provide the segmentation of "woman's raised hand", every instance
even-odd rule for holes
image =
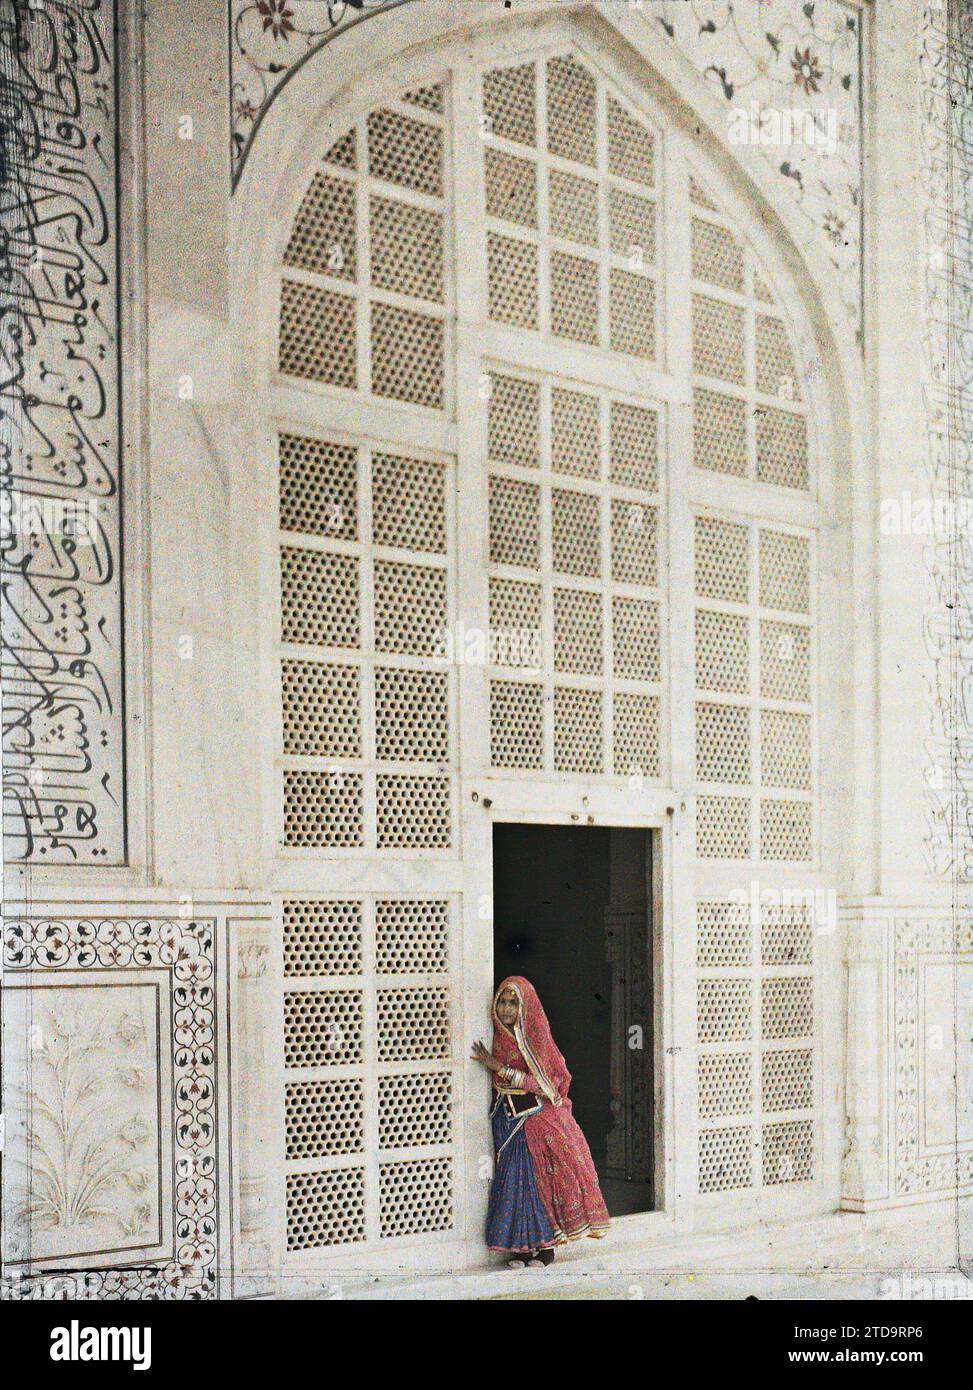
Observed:
[[[502,1064],[489,1052],[481,1041],[477,1040],[473,1045],[470,1059],[475,1060],[488,1069],[494,1072],[499,1071]]]

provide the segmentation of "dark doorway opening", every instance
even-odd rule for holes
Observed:
[[[509,974],[523,974],[536,987],[571,1075],[573,1111],[589,1143],[610,1212],[618,1216],[655,1208],[655,1138],[652,925],[652,861],[650,832],[635,829],[504,824],[494,826],[494,954],[496,983]]]

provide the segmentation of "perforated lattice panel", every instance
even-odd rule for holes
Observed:
[[[813,980],[809,977],[771,977],[763,980],[761,1001],[762,1031],[764,1038],[785,1038],[810,1036],[813,1031]]]
[[[364,1170],[358,1167],[311,1173],[289,1174],[286,1179],[287,1243],[289,1251],[299,1251],[365,1240],[364,1185]]]
[[[383,1150],[449,1143],[452,1085],[450,1073],[435,1072],[381,1077],[379,1081],[379,1147]]]
[[[447,1058],[449,1054],[449,1037],[447,991],[443,988],[411,988],[407,989],[379,989],[377,997],[377,1052],[380,1061],[427,1061]]]
[[[761,913],[761,956],[764,966],[788,965],[803,966],[812,964],[813,950],[813,930],[812,909],[807,903],[771,905],[763,906]]]
[[[813,1101],[813,1054],[811,1049],[785,1049],[773,1051],[765,1050],[762,1059],[762,1107],[765,1112],[777,1112],[811,1108]]]
[[[380,899],[375,903],[376,967],[379,974],[428,973],[445,973],[448,967],[449,905],[447,901]]]
[[[656,208],[654,201],[619,187],[610,187],[609,192],[610,246],[615,254],[625,259],[627,263],[639,268],[656,261],[657,253]]]
[[[553,167],[549,175],[550,230],[552,235],[589,246],[597,247],[599,234],[599,188],[596,182]]]
[[[614,699],[613,736],[615,775],[630,778],[657,778],[660,774],[660,700],[656,696],[617,690]]]
[[[501,680],[492,680],[490,687],[490,740],[491,763],[494,768],[518,768],[526,770],[541,770],[544,765],[544,736],[543,717],[544,687],[538,683]]]
[[[282,283],[280,323],[279,366],[281,373],[344,388],[354,389],[357,385],[356,306],[354,298],[316,285],[285,278]]]
[[[759,582],[760,602],[762,607],[806,614],[810,612],[810,547],[806,536],[761,528],[759,534]]]
[[[596,116],[597,88],[595,80],[585,66],[570,56],[550,60],[547,69],[548,148],[551,153],[575,162],[591,165],[596,163]]]
[[[555,669],[560,672],[572,672],[580,674],[601,675],[603,668],[603,623],[601,594],[582,590],[555,588],[553,594],[555,658]]]
[[[306,900],[285,900],[283,907],[283,932],[284,972],[287,977],[306,976],[359,975],[362,969],[362,903],[354,900]]]
[[[598,578],[601,572],[601,555],[600,497],[591,494],[554,488],[551,497],[552,554],[554,570],[564,574]]]
[[[698,293],[692,296],[693,369],[701,375],[740,385],[745,381],[745,319],[742,307]]]
[[[353,557],[284,546],[281,550],[282,613],[282,637],[285,642],[353,648],[360,644],[360,603],[357,560]]]
[[[295,1067],[332,1066],[359,1063],[362,1059],[362,993],[357,990],[287,991],[284,997],[284,1066]]]
[[[449,778],[434,776],[379,774],[376,780],[376,795],[377,843],[379,848],[448,848],[451,843],[451,792]]]
[[[285,754],[312,756],[358,758],[361,752],[361,702],[360,673],[357,667],[289,660],[282,663],[282,690]]]
[[[372,476],[373,539],[376,544],[436,552],[445,552],[446,534],[444,496],[444,468],[418,460],[377,454],[373,459]]]
[[[321,439],[282,434],[280,440],[280,526],[282,530],[343,540],[357,539],[358,456],[354,446],[336,444]]]
[[[453,1225],[452,1176],[456,1082],[449,1011],[451,935],[458,908],[455,897],[363,894],[355,898],[285,899],[282,905],[286,986],[282,998],[285,1081],[287,1246],[293,1253],[342,1243],[448,1231]]]
[[[751,1187],[753,1179],[753,1156],[752,1133],[749,1125],[726,1128],[717,1128],[701,1131],[699,1138],[699,1189],[701,1193],[717,1192]]]
[[[449,708],[448,677],[444,672],[380,667],[375,669],[376,755],[379,759],[392,761],[445,762],[449,755]]]
[[[490,557],[492,563],[534,568],[540,564],[540,490],[538,486],[509,478],[492,476],[489,485],[489,511]]]
[[[318,172],[315,176],[299,210],[284,256],[285,265],[316,272],[351,281],[356,279],[357,257],[357,236],[354,183]]]
[[[701,608],[696,610],[695,639],[695,657],[696,683],[700,690],[706,691],[747,694],[750,686],[750,657],[749,624],[746,616]]]
[[[697,903],[697,963],[701,968],[716,967],[749,967],[751,963],[752,943],[749,904],[732,901],[716,900],[702,900]]]
[[[805,417],[791,412],[763,406],[756,413],[757,476],[760,481],[797,489],[807,489],[809,479],[807,423]]]
[[[317,849],[352,849],[364,846],[364,812],[363,779],[361,774],[342,770],[322,771],[284,771],[284,842],[287,847]]]
[[[693,392],[693,462],[695,466],[710,471],[743,477],[748,471],[747,403],[741,399],[697,386]]]
[[[695,521],[695,564],[697,596],[746,604],[749,599],[749,535],[747,526],[712,517],[698,516]]]
[[[649,187],[654,183],[654,139],[652,134],[642,122],[634,118],[622,104],[613,97],[609,95],[607,116],[608,152],[608,164],[612,175]]]
[[[435,657],[441,650],[447,623],[447,595],[446,572],[443,568],[380,560],[376,560],[374,566],[375,646],[379,652],[392,654],[396,653]]]
[[[286,1159],[296,1160],[362,1153],[364,1146],[363,1084],[359,1078],[330,1081],[312,1081],[287,1085],[285,1106],[286,1120]]]
[[[613,400],[610,407],[610,478],[612,483],[654,493],[658,486],[658,462],[659,428],[657,411],[622,401]]]
[[[770,1185],[810,1181],[814,1176],[813,1122],[810,1118],[797,1121],[765,1125],[763,1129],[762,1160],[764,1185]]]
[[[453,1223],[452,1164],[448,1157],[381,1164],[379,1171],[381,1234],[383,1238],[400,1237],[450,1229]]]
[[[484,130],[523,145],[533,145],[536,138],[536,77],[534,63],[519,66],[493,69],[485,73],[483,80]]]
[[[397,305],[373,304],[371,312],[371,384],[374,395],[436,408],[444,405],[444,324],[442,320]]]
[[[749,798],[738,796],[700,795],[697,802],[697,855],[703,859],[746,860],[752,858],[752,822],[751,803]]]
[[[766,860],[795,861],[807,862],[813,858],[813,815],[811,803],[804,801],[792,801],[763,798],[760,804],[760,837],[761,857]]]
[[[537,329],[539,324],[538,248],[530,242],[491,232],[488,237],[488,285],[490,317],[499,322],[526,329]]]
[[[554,692],[555,744],[555,770],[573,773],[600,774],[604,769],[603,693],[597,690],[557,687]]]
[[[370,202],[371,280],[374,286],[413,298],[442,303],[445,295],[443,229],[442,218],[438,213],[390,199],[373,196]]]
[[[692,273],[695,279],[739,293],[744,292],[744,257],[742,249],[733,236],[727,229],[693,216],[691,220],[691,241]]]
[[[540,447],[541,392],[539,382],[492,372],[489,376],[488,451],[490,460],[531,468],[540,465]]]
[[[749,980],[704,978],[698,981],[698,1041],[702,1043],[748,1041],[752,1035],[752,985]]]
[[[497,149],[486,149],[485,155],[486,208],[489,215],[508,222],[534,228],[538,227],[537,192],[537,178],[534,164],[530,161]]]
[[[698,1064],[699,1114],[701,1119],[748,1114],[752,1108],[752,1060],[750,1052],[727,1054],[707,1054],[700,1057]]]
[[[652,601],[622,596],[613,598],[612,611],[613,667],[616,677],[655,683],[659,681],[661,672],[660,631],[659,606]]]
[[[722,859],[758,857],[767,862],[811,862],[814,857],[814,725],[811,683],[812,629],[810,622],[810,544],[807,535],[701,514],[695,519],[695,673],[699,694],[721,696],[696,700],[696,769],[701,793],[697,806],[697,849],[700,857]],[[763,616],[767,608],[806,615],[791,622]],[[723,788],[738,785],[749,790],[748,799],[726,796]],[[776,794],[756,796],[759,788]]]
[[[657,212],[654,194],[656,138],[645,121],[608,90],[608,84],[575,55],[565,54],[535,64],[489,70],[483,78],[483,176],[486,211],[487,313],[496,322],[580,344],[607,348],[616,353],[652,360],[657,357]]]
[[[696,741],[697,775],[701,781],[723,783],[749,783],[751,778],[750,733],[750,711],[746,707],[700,702],[696,704]]]
[[[590,394],[556,387],[552,391],[552,423],[551,458],[554,471],[586,478],[599,478],[601,469],[600,398]]]
[[[752,479],[771,485],[805,491],[811,487],[812,477],[807,411],[791,332],[772,292],[735,228],[692,175],[688,184],[694,208],[690,221],[691,268],[696,288],[692,298],[692,367],[701,380],[694,384],[693,462],[697,468]],[[727,389],[715,390],[716,382],[725,384]]]
[[[422,122],[391,110],[380,110],[370,114],[367,121],[367,139],[370,174],[374,177],[431,196],[442,196],[444,189],[444,136],[440,125]]]

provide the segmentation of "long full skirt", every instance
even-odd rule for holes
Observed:
[[[527,1253],[555,1243],[556,1236],[538,1193],[534,1169],[525,1134],[525,1120],[512,1117],[500,1101],[492,1114],[493,1137],[497,1156],[494,1177],[490,1188],[486,1241],[490,1250],[517,1253]]]
[[[599,1239],[610,1227],[610,1217],[601,1192],[595,1167],[585,1138],[571,1111],[570,1100],[557,1107],[545,1104],[541,1110],[527,1119],[525,1125],[527,1145],[531,1156],[538,1195],[553,1226],[557,1243],[586,1236]]]

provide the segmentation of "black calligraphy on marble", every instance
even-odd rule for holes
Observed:
[[[118,213],[118,83],[114,0],[5,0],[0,9],[0,534],[3,728],[4,847],[7,862],[122,864],[126,860],[120,462],[121,403]]]

